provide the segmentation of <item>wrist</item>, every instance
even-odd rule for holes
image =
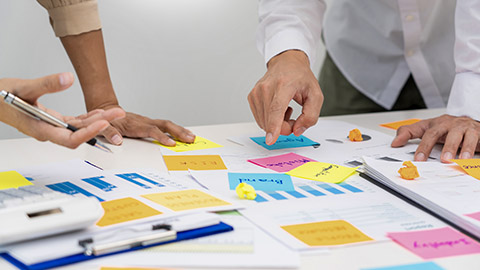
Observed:
[[[275,66],[276,65],[287,62],[295,62],[299,64],[308,66],[309,68],[310,62],[308,57],[303,51],[299,50],[289,50],[282,52],[271,58],[269,62],[267,64],[267,68],[270,68]]]

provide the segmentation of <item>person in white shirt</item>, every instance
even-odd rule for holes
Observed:
[[[260,0],[259,7],[260,24],[257,33],[257,46],[264,55],[268,70],[251,91],[248,98],[252,112],[259,126],[266,131],[266,144],[273,144],[280,134],[286,135],[293,133],[298,136],[317,122],[324,99],[321,85],[331,86],[321,74],[319,84],[311,70],[322,31],[327,51],[327,57],[345,78],[346,82],[358,91],[360,95],[382,110],[396,109],[396,103],[404,96],[416,103],[415,107],[404,106],[399,108],[437,108],[447,106],[447,114],[399,128],[392,147],[404,146],[409,139],[422,138],[415,154],[415,161],[426,161],[435,143],[444,143],[441,158],[444,163],[455,157],[460,147],[459,158],[470,158],[479,150],[480,118],[480,56],[480,1],[470,0],[447,1],[427,0],[389,0],[367,1],[337,0],[331,1],[325,20],[326,3],[321,0]],[[342,93],[337,93],[337,100],[328,100],[338,89],[325,89],[325,107],[329,111],[342,106],[342,100],[349,99]],[[302,105],[302,114],[296,119],[290,119],[293,110],[288,106],[291,99]],[[413,85],[416,92],[403,92],[408,85]],[[351,106],[343,103],[344,113],[355,113],[348,111]]]

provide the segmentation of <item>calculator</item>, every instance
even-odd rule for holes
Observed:
[[[95,223],[103,214],[103,209],[97,199],[93,197],[79,197],[70,195],[55,191],[43,186],[30,185],[21,187],[0,190],[0,245],[3,245],[66,232],[70,231],[83,229]]]

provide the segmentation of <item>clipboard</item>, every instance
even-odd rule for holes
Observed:
[[[158,245],[171,243],[179,241],[192,239],[224,232],[232,231],[233,227],[220,221],[217,224],[198,227],[193,229],[189,229],[180,231],[174,231],[166,225],[167,227],[162,228],[164,232],[169,232],[159,241],[155,241],[149,244],[148,240],[142,245],[137,245],[133,244],[127,249],[123,249],[110,252],[101,252],[97,256],[93,253],[88,253],[86,247],[83,253],[76,254],[44,261],[32,264],[27,264],[8,253],[1,253],[0,256],[1,257],[13,265],[20,269],[31,270],[49,269],[50,268],[62,266],[103,257],[151,247]],[[83,239],[79,239],[81,243]]]

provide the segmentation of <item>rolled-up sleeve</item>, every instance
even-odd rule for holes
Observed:
[[[96,30],[101,29],[101,24],[98,12],[97,0],[37,0],[38,3],[48,10],[52,26],[57,37],[62,37],[71,35],[75,35]]]

